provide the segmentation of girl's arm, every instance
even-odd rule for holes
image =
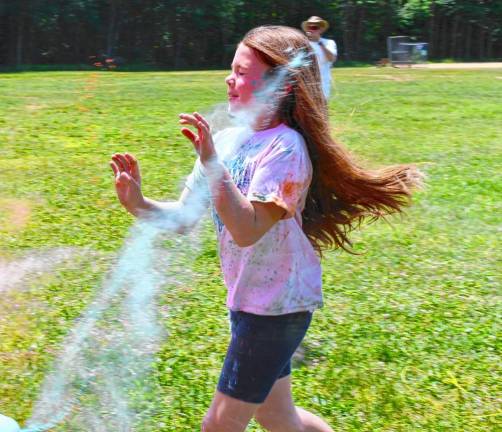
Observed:
[[[217,166],[211,168],[212,173],[209,176],[209,185],[214,205],[219,216],[231,234],[237,245],[241,247],[251,246],[255,243],[276,223],[285,215],[286,210],[273,203],[263,203],[250,200],[241,193],[233,181],[229,173],[222,164],[216,162]]]
[[[202,215],[206,207],[206,198],[196,193],[185,187],[178,201],[168,202],[157,201],[146,197],[142,194],[141,187],[141,178],[138,161],[135,157],[127,153],[123,154],[113,154],[110,164],[115,176],[115,187],[118,199],[128,212],[139,218],[149,219],[164,225],[168,228],[180,233],[184,232],[195,224]]]
[[[199,131],[197,135],[187,128],[182,128],[182,133],[192,141],[199,155],[202,164],[207,175],[210,192],[213,199],[213,203],[220,218],[238,246],[243,247],[249,246],[255,243],[276,223],[283,217],[286,211],[274,203],[262,203],[248,200],[238,189],[224,165],[217,161],[214,146],[207,121],[198,112],[192,115],[186,114],[180,114],[180,123],[194,126]]]

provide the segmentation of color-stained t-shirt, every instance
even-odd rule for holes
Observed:
[[[312,166],[304,139],[299,133],[282,123],[277,127],[257,132],[242,128],[230,128],[218,133],[214,138],[218,158],[224,163],[239,190],[251,201],[275,203],[286,211],[285,216],[273,226],[253,246],[241,247],[237,245],[213,208],[213,217],[217,231],[222,272],[228,290],[227,305],[229,309],[263,315],[278,315],[302,311],[311,311],[322,306],[321,269],[319,258],[302,230],[302,213],[312,177]],[[208,187],[198,159],[194,168],[185,185],[191,189]]]

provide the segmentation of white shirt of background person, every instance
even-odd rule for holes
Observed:
[[[321,84],[323,93],[326,99],[328,99],[330,95],[331,83],[331,66],[336,61],[337,55],[337,46],[334,40],[330,39],[322,38],[321,35],[330,25],[324,20],[318,17],[313,16],[302,23],[302,27],[310,41],[310,43],[315,53],[318,62],[321,78]]]

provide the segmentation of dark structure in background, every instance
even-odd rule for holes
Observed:
[[[89,64],[89,58],[96,56],[121,59],[123,64],[140,64],[172,69],[227,68],[236,44],[247,30],[260,24],[282,24],[298,27],[307,16],[319,15],[330,21],[333,29],[327,36],[337,40],[341,60],[373,61],[386,57],[386,41],[388,36],[406,34],[429,44],[429,59],[451,58],[462,60],[502,59],[502,0],[241,0],[0,0],[0,66],[11,68],[32,64],[49,64],[70,65]]]

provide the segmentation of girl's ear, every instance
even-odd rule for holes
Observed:
[[[284,89],[286,94],[289,95],[291,92],[292,94],[293,89],[293,85],[291,83],[287,83],[289,84],[286,84]]]

